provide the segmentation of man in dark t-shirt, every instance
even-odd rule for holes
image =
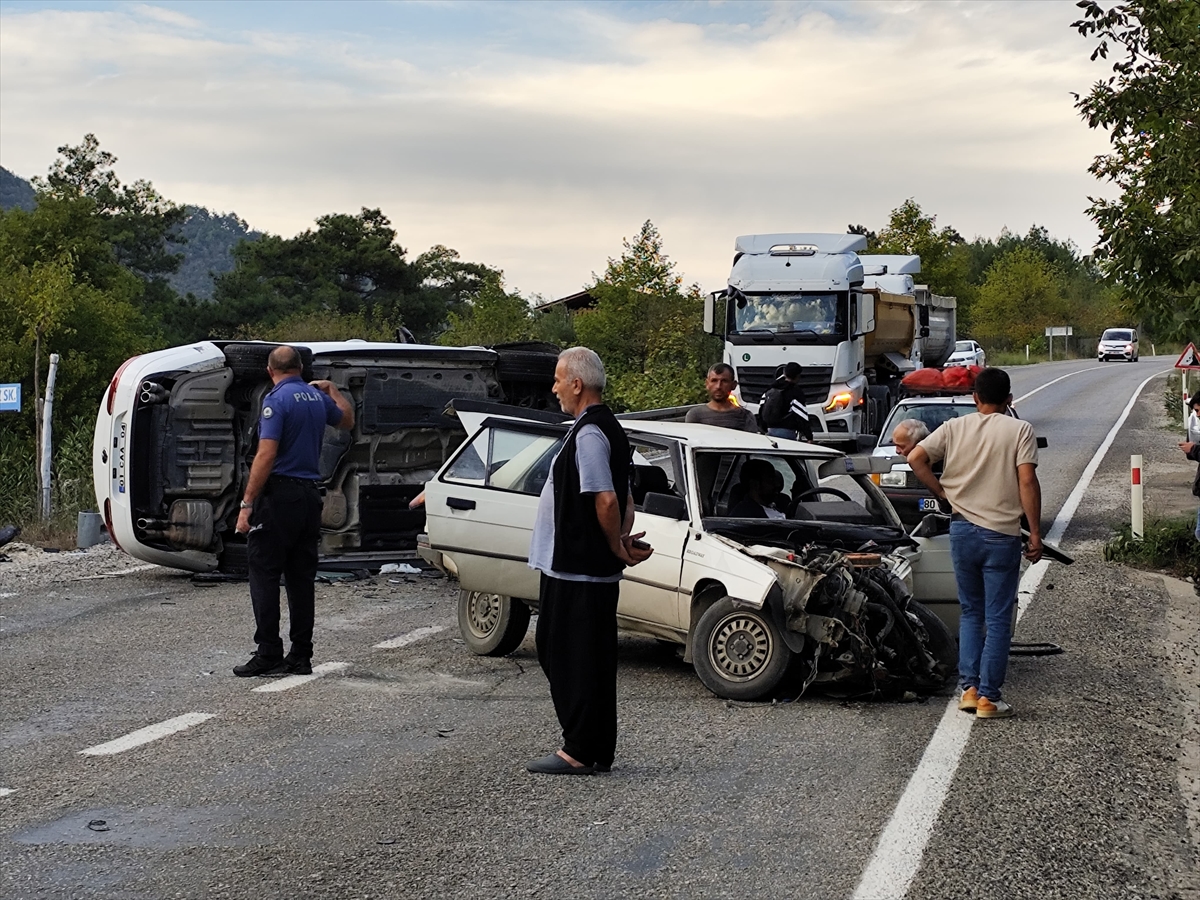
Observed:
[[[705,386],[710,398],[707,404],[691,408],[685,416],[685,422],[710,425],[755,433],[760,433],[755,417],[750,411],[731,400],[731,393],[737,385],[733,368],[726,363],[716,363],[709,369]]]

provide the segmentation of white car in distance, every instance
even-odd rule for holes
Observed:
[[[907,535],[889,502],[869,477],[870,470],[886,471],[891,461],[847,456],[831,448],[702,425],[627,419],[623,423],[634,451],[632,497],[636,510],[635,527],[655,549],[649,560],[627,570],[619,592],[618,623],[623,630],[677,645],[705,685],[721,698],[756,699],[773,692],[791,667],[805,690],[811,683],[854,685],[864,693],[937,690],[956,669],[956,642],[946,623],[958,623],[957,596],[946,534]],[[478,655],[507,655],[521,645],[537,602],[540,575],[526,565],[538,497],[570,423],[549,413],[533,418],[455,405],[470,437],[426,486],[427,534],[417,540],[422,557],[460,580],[459,623],[464,642]],[[739,470],[750,459],[767,461],[777,473],[776,518],[732,518],[728,513],[745,497]]]
[[[945,363],[945,367],[964,366],[976,365],[982,368],[986,366],[986,354],[982,347],[974,340],[956,341],[954,351]]]

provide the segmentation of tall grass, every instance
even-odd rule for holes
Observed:
[[[1195,519],[1191,517],[1149,521],[1145,523],[1143,540],[1134,539],[1129,524],[1122,525],[1105,546],[1103,553],[1106,560],[1123,563],[1134,567],[1168,571],[1179,577],[1192,577],[1200,580],[1200,543],[1194,535]]]
[[[40,514],[40,499],[37,488],[38,463],[34,438],[9,430],[0,432],[0,525],[17,524],[22,528],[23,539],[67,547],[73,543],[78,512],[93,509],[96,505],[92,477],[91,454],[94,419],[82,416],[59,426],[53,435],[51,519],[43,523]]]

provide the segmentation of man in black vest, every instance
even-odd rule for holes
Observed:
[[[553,388],[563,410],[576,420],[555,460],[540,497],[528,564],[542,573],[536,639],[539,662],[550,683],[551,696],[563,735],[563,749],[527,764],[528,771],[543,774],[587,775],[610,771],[615,752],[617,731],[616,688],[617,648],[616,610],[622,570],[651,556],[652,549],[639,539],[645,534],[630,535],[635,510],[629,493],[631,454],[625,432],[601,398],[606,379],[601,359],[589,348],[575,347],[562,352],[557,363]]]

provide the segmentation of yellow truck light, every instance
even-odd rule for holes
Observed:
[[[824,407],[825,412],[830,412],[839,411],[848,408],[852,402],[853,396],[851,392],[841,392],[832,397]]]

